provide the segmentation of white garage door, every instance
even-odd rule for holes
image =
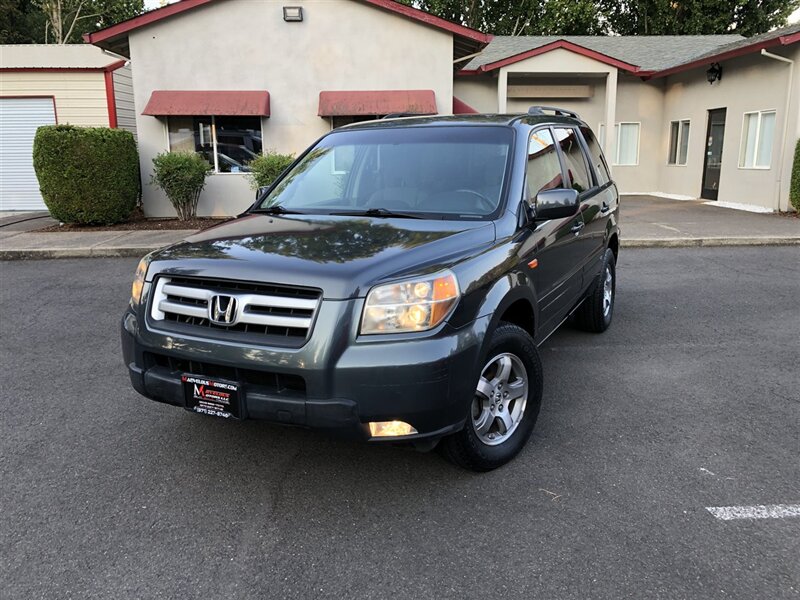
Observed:
[[[53,98],[0,98],[0,210],[46,210],[39,189],[39,185],[32,165],[32,152],[34,135],[39,126],[56,124]]]

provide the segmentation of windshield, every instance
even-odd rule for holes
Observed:
[[[397,215],[452,219],[484,217],[493,213],[499,205],[509,161],[513,132],[510,128],[489,126],[397,128],[337,131],[323,138],[259,204],[257,210],[278,206],[288,211],[315,214],[359,214],[368,212],[376,216],[392,216]]]

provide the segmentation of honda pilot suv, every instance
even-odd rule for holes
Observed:
[[[258,419],[334,432],[374,443],[410,443],[423,450],[439,446],[453,462],[478,472],[496,468],[513,458],[529,439],[541,407],[543,374],[537,349],[570,315],[585,330],[601,333],[610,325],[614,309],[615,267],[619,247],[618,194],[595,136],[584,122],[568,111],[535,107],[526,114],[399,118],[356,124],[331,131],[307,150],[241,215],[146,256],[137,267],[130,305],[122,320],[122,349],[133,387],[148,398],[199,413],[229,419]]]

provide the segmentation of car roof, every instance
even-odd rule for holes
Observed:
[[[586,124],[579,118],[563,115],[539,113],[535,114],[521,113],[511,114],[472,114],[386,117],[382,119],[349,124],[338,129],[354,130],[361,129],[383,129],[404,127],[486,125],[512,126],[522,124],[533,126],[541,124],[559,124],[582,125]]]

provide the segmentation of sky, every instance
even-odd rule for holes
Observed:
[[[161,0],[145,0],[144,4],[147,9],[151,9],[158,8],[161,4]],[[800,8],[790,16],[789,21],[790,24],[797,23],[800,19]],[[166,0],[168,4],[176,0]]]

